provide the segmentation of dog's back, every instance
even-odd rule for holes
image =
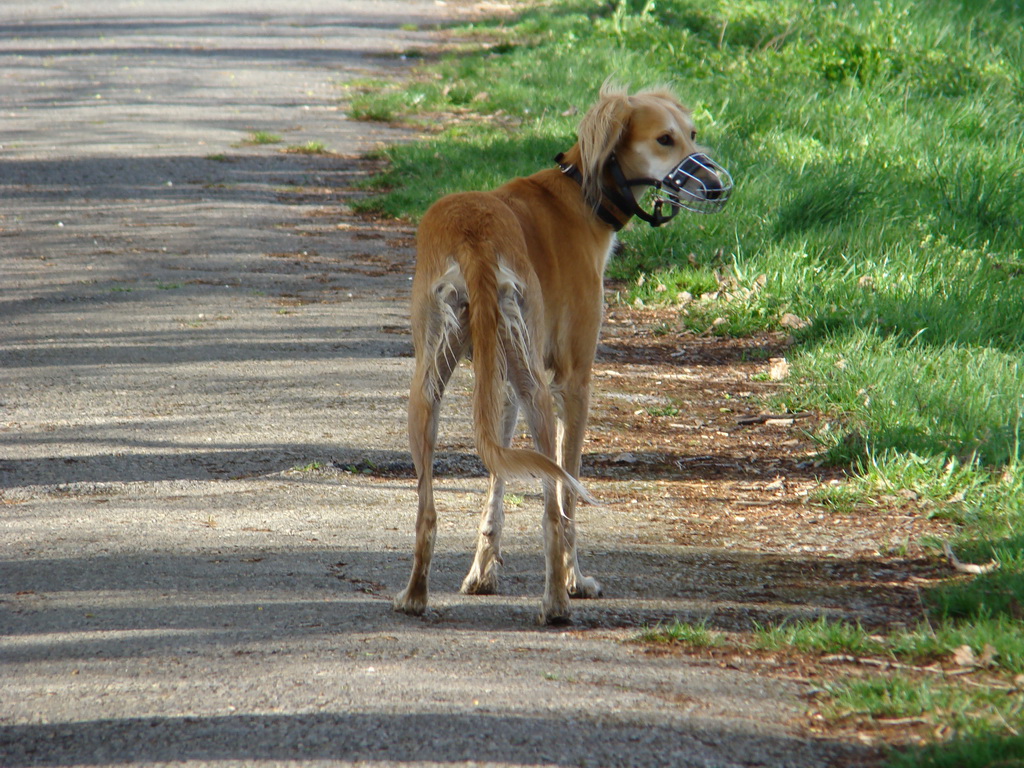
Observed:
[[[553,452],[506,448],[501,434],[507,387],[535,402],[534,407],[550,410],[550,397],[544,375],[545,300],[528,240],[539,234],[516,208],[520,207],[507,186],[494,193],[471,192],[454,194],[441,199],[425,214],[418,231],[417,264],[413,290],[412,327],[418,362],[431,368],[419,377],[429,389],[428,397],[438,399],[444,384],[440,380],[453,360],[472,352],[475,373],[474,420],[477,449],[488,471],[505,478],[532,477],[567,484],[575,492],[586,497],[581,485],[553,460]],[[552,434],[534,435],[537,443],[554,445],[553,424],[540,423],[530,426]]]

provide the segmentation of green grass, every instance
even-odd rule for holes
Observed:
[[[331,153],[324,143],[319,141],[312,140],[300,145],[291,145],[283,151],[294,154],[317,155],[323,155]]]
[[[662,406],[650,406],[645,409],[647,414],[652,417],[659,418],[673,418],[678,416],[681,411],[676,405],[664,405]]]
[[[1024,735],[1007,736],[982,735],[974,737],[967,736],[958,738],[939,744],[911,750],[904,754],[894,755],[890,764],[894,768],[963,768],[967,766],[985,766],[991,768],[1024,768]]]
[[[1013,754],[1012,748],[1021,744],[1017,734],[1023,724],[1024,697],[1019,676],[1024,668],[1024,638],[1016,621],[1002,618],[980,620],[969,627],[949,621],[879,634],[870,631],[855,623],[819,619],[787,622],[780,625],[757,626],[747,640],[735,635],[727,641],[724,635],[709,628],[708,622],[662,624],[644,629],[633,640],[653,645],[671,645],[690,650],[728,646],[745,647],[771,653],[794,650],[819,658],[863,661],[863,670],[879,669],[883,672],[846,677],[826,684],[822,710],[830,718],[839,722],[849,717],[907,721],[956,735],[952,747],[961,755],[968,753],[967,744],[975,745],[980,755]],[[969,671],[954,661],[961,646],[969,646],[980,666]],[[942,750],[920,749],[911,754],[922,762],[942,759]],[[983,761],[962,763],[920,762],[926,765],[992,765]],[[918,765],[898,755],[893,755],[895,764]]]
[[[653,644],[680,645],[690,648],[707,648],[716,647],[722,644],[723,640],[720,634],[709,629],[707,621],[703,621],[699,623],[686,623],[677,620],[670,624],[659,624],[654,627],[647,627],[637,635],[636,641]]]
[[[979,618],[968,624],[947,619],[892,633],[884,639],[885,650],[894,657],[912,663],[925,664],[949,659],[956,649],[966,645],[981,659],[989,648],[995,654],[990,665],[991,669],[1013,675],[1024,674],[1024,638],[1016,621],[1005,615],[994,617]]]
[[[239,144],[243,146],[250,145],[266,145],[280,143],[282,139],[282,136],[265,131],[254,131],[249,133],[247,137]]]
[[[954,547],[964,561],[1001,563],[994,573],[954,579],[922,595],[929,621],[904,632],[884,632],[878,651],[900,659],[938,658],[960,645],[997,647],[1000,673],[1021,674],[1021,650],[1013,638],[1024,635],[1024,139],[1024,10],[1012,0],[862,0],[833,4],[778,0],[619,0],[604,2],[560,1],[525,11],[517,21],[473,25],[460,33],[486,44],[430,65],[408,86],[362,84],[351,96],[354,115],[439,127],[426,140],[386,149],[390,164],[364,208],[416,220],[440,194],[489,187],[547,166],[573,142],[575,126],[608,75],[636,87],[669,82],[692,109],[701,140],[737,181],[728,210],[717,216],[682,216],[659,230],[639,223],[622,234],[623,251],[608,265],[623,302],[677,306],[682,329],[734,335],[781,329],[787,312],[808,320],[788,355],[792,371],[778,405],[826,414],[817,438],[825,461],[846,468],[851,482],[821,491],[819,499],[850,515],[869,504],[898,505],[957,524]],[[876,641],[857,628],[788,628],[771,629],[777,642],[814,651],[815,644],[865,654]],[[1013,726],[981,716],[958,744],[981,745],[965,754],[998,754],[1024,725],[1020,709],[998,710]],[[899,692],[893,683],[889,697],[909,712],[916,706],[955,713],[960,689],[965,713],[978,703],[969,687]]]
[[[867,677],[829,686],[832,699],[827,708],[832,717],[867,716],[881,720],[919,719],[947,728],[962,738],[992,740],[1013,735],[1013,723],[1020,721],[1021,700],[1002,688],[981,686],[965,689],[954,681],[937,676],[913,677],[898,674],[886,677]],[[967,761],[959,765],[993,765],[989,763]]]
[[[292,467],[292,471],[299,472],[317,472],[325,469],[327,465],[323,462],[318,460],[307,463],[304,465],[297,465]]]
[[[948,619],[888,633],[870,633],[858,624],[817,619],[756,628],[751,642],[755,648],[766,651],[793,649],[815,656],[838,656],[871,661],[864,669],[879,668],[884,672],[841,679],[825,686],[828,696],[823,705],[824,714],[837,721],[853,716],[878,720],[910,720],[954,735],[962,745],[974,744],[979,755],[1002,754],[1002,750],[1022,745],[1017,735],[1024,724],[1024,694],[1019,676],[1024,668],[1024,639],[1019,622],[1004,615],[997,618],[980,618],[966,625]],[[912,752],[917,762],[893,758],[896,765],[929,765],[942,755],[942,750],[926,749]],[[955,661],[963,645],[969,647],[980,666],[970,671]],[[980,759],[976,762],[933,763],[937,765],[980,766],[993,765]],[[970,677],[958,674],[971,671]]]
[[[762,650],[777,650],[791,647],[806,653],[825,654],[876,655],[882,652],[882,643],[857,624],[830,621],[824,618],[810,622],[795,622],[778,625],[755,627],[754,646]]]
[[[754,648],[768,652],[791,648],[812,655],[837,655],[895,661],[913,665],[928,665],[950,661],[958,648],[968,645],[979,659],[985,656],[988,648],[992,657],[986,664],[991,671],[1013,676],[1024,673],[1024,634],[1020,633],[1018,624],[1009,616],[1003,615],[996,617],[980,617],[969,625],[946,619],[922,624],[912,628],[895,629],[886,633],[870,632],[857,623],[825,619],[791,621],[776,625],[756,626],[751,641]]]

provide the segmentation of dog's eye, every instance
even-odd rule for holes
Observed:
[[[663,146],[671,146],[674,144],[674,140],[671,134],[665,134],[658,137],[657,140],[658,143]]]
[[[695,130],[694,130],[692,131],[691,132],[691,140],[696,140],[696,136],[697,134]]]

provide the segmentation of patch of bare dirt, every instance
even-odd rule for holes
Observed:
[[[707,589],[751,604],[820,606],[879,630],[915,624],[922,618],[921,589],[950,576],[947,566],[920,546],[921,537],[949,535],[948,524],[931,518],[911,501],[876,505],[842,515],[816,500],[821,486],[846,482],[843,470],[822,465],[812,435],[824,416],[814,413],[789,414],[771,409],[769,400],[784,384],[789,337],[781,332],[736,339],[680,332],[675,311],[613,307],[608,311],[595,371],[593,406],[583,473],[596,480],[640,481],[646,492],[633,491],[628,511],[647,541],[717,549],[705,566],[715,575]],[[749,648],[749,629],[716,614],[710,624],[725,630],[729,640],[720,648],[646,646],[645,653],[678,653],[715,665],[808,684],[808,708],[803,726],[811,734],[847,739],[872,746],[910,744],[932,735],[926,722],[830,718],[818,704],[822,689],[829,683],[878,672],[853,659],[825,658],[790,650],[769,653]],[[904,672],[926,675],[934,671],[906,668]]]
[[[949,525],[927,517],[913,502],[867,507],[842,515],[815,500],[823,485],[845,483],[843,470],[822,465],[812,434],[824,417],[814,413],[789,414],[772,411],[768,401],[784,384],[777,372],[791,342],[780,332],[736,339],[669,330],[677,321],[674,312],[616,307],[608,312],[601,351],[595,364],[594,394],[584,474],[601,479],[642,479],[650,482],[649,495],[639,498],[637,513],[647,521],[651,537],[686,545],[756,551],[768,555],[784,570],[787,557],[799,554],[801,565],[793,580],[841,593],[846,585],[855,596],[859,587],[935,579],[938,563],[916,543],[924,536],[946,534]],[[821,558],[818,567],[806,566],[808,556]],[[842,558],[842,567],[830,562]]]

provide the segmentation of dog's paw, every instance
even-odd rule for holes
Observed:
[[[562,590],[560,594],[545,594],[542,604],[542,611],[539,618],[541,623],[550,626],[559,626],[571,623],[571,609],[568,592]]]
[[[599,581],[591,577],[578,576],[568,590],[571,597],[578,599],[593,599],[601,597],[603,593],[603,588]]]
[[[499,560],[495,558],[490,558],[486,565],[481,567],[479,560],[475,560],[469,572],[462,583],[461,590],[462,594],[479,595],[497,594],[499,586]]]
[[[471,595],[490,595],[497,594],[499,590],[499,583],[496,568],[492,568],[482,575],[479,574],[474,567],[465,578],[462,583],[460,591],[464,594]]]
[[[407,588],[397,595],[393,603],[393,607],[395,611],[401,612],[409,615],[420,616],[424,614],[427,604],[427,599],[426,594],[411,596]]]

